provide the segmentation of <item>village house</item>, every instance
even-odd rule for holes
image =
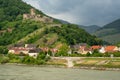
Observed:
[[[51,53],[52,51],[52,56],[54,56],[58,51],[58,49],[54,48],[50,49]]]
[[[82,54],[87,54],[88,53],[92,54],[91,49],[89,47],[85,46],[80,46],[79,52]]]
[[[57,48],[53,48],[51,49],[47,47],[43,47],[45,48],[40,48],[43,52],[48,53],[48,51],[51,51],[53,57],[58,51],[58,49]]]
[[[36,58],[41,51],[42,53],[42,50],[38,48],[34,49],[29,50],[28,55],[32,57]]]
[[[116,46],[106,46],[105,49],[106,52],[118,52],[119,50],[120,49]]]
[[[102,46],[98,45],[93,45],[92,47],[91,45],[91,50],[98,50],[102,48]]]
[[[119,51],[119,48],[117,46],[101,46],[101,48],[97,50],[101,53],[111,52],[115,52]]]
[[[49,48],[47,47],[42,47],[44,48],[39,48],[44,52],[48,52],[49,50]]]
[[[15,54],[19,54],[23,53],[24,54],[28,54],[29,50],[29,49],[22,47],[13,47],[9,49],[8,53]]]
[[[70,47],[73,51],[73,53],[83,54],[87,54],[88,52],[91,53],[91,50],[86,43],[78,43],[80,44],[72,45]]]
[[[120,47],[118,48],[119,50],[120,52]]]
[[[36,47],[36,45],[32,44],[25,44],[25,48],[31,49],[35,49]]]
[[[72,49],[70,51],[74,53],[78,53],[79,55],[79,52],[80,44],[75,44],[77,45],[70,45],[70,49]],[[70,52],[69,51],[69,53],[70,53]]]
[[[105,52],[105,47],[103,45],[100,50],[99,48],[99,52],[101,53],[105,53],[106,51]]]
[[[28,54],[29,51],[37,48],[36,47],[36,46],[32,44],[25,44],[25,47],[21,42],[20,44],[16,44],[15,46],[9,48],[9,53],[16,54],[22,54],[20,53],[24,54]]]

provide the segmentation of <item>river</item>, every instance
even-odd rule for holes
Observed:
[[[92,70],[76,69],[65,68],[61,68],[45,67],[40,67],[28,66],[24,66],[8,65],[0,65],[0,80],[120,80],[120,71],[106,71]]]

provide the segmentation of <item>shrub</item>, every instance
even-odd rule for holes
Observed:
[[[21,62],[27,64],[35,64],[35,58],[31,57],[28,55],[24,57]]]
[[[1,64],[8,63],[9,62],[9,58],[7,57],[3,57],[0,61]]]

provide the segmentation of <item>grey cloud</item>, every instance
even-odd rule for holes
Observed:
[[[93,24],[102,26],[103,25],[108,23],[119,18],[120,18],[120,10],[119,12],[120,6],[120,0],[23,0],[26,1],[28,3],[29,3],[37,8],[41,10],[49,15],[53,16],[53,17],[62,19],[70,21],[74,23],[85,25],[93,25]],[[70,19],[72,20],[69,20]]]

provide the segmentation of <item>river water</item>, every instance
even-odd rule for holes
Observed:
[[[8,65],[0,65],[0,80],[120,80],[120,71],[104,71],[92,70],[76,69],[65,68],[61,68],[41,67],[28,66],[24,66]]]

